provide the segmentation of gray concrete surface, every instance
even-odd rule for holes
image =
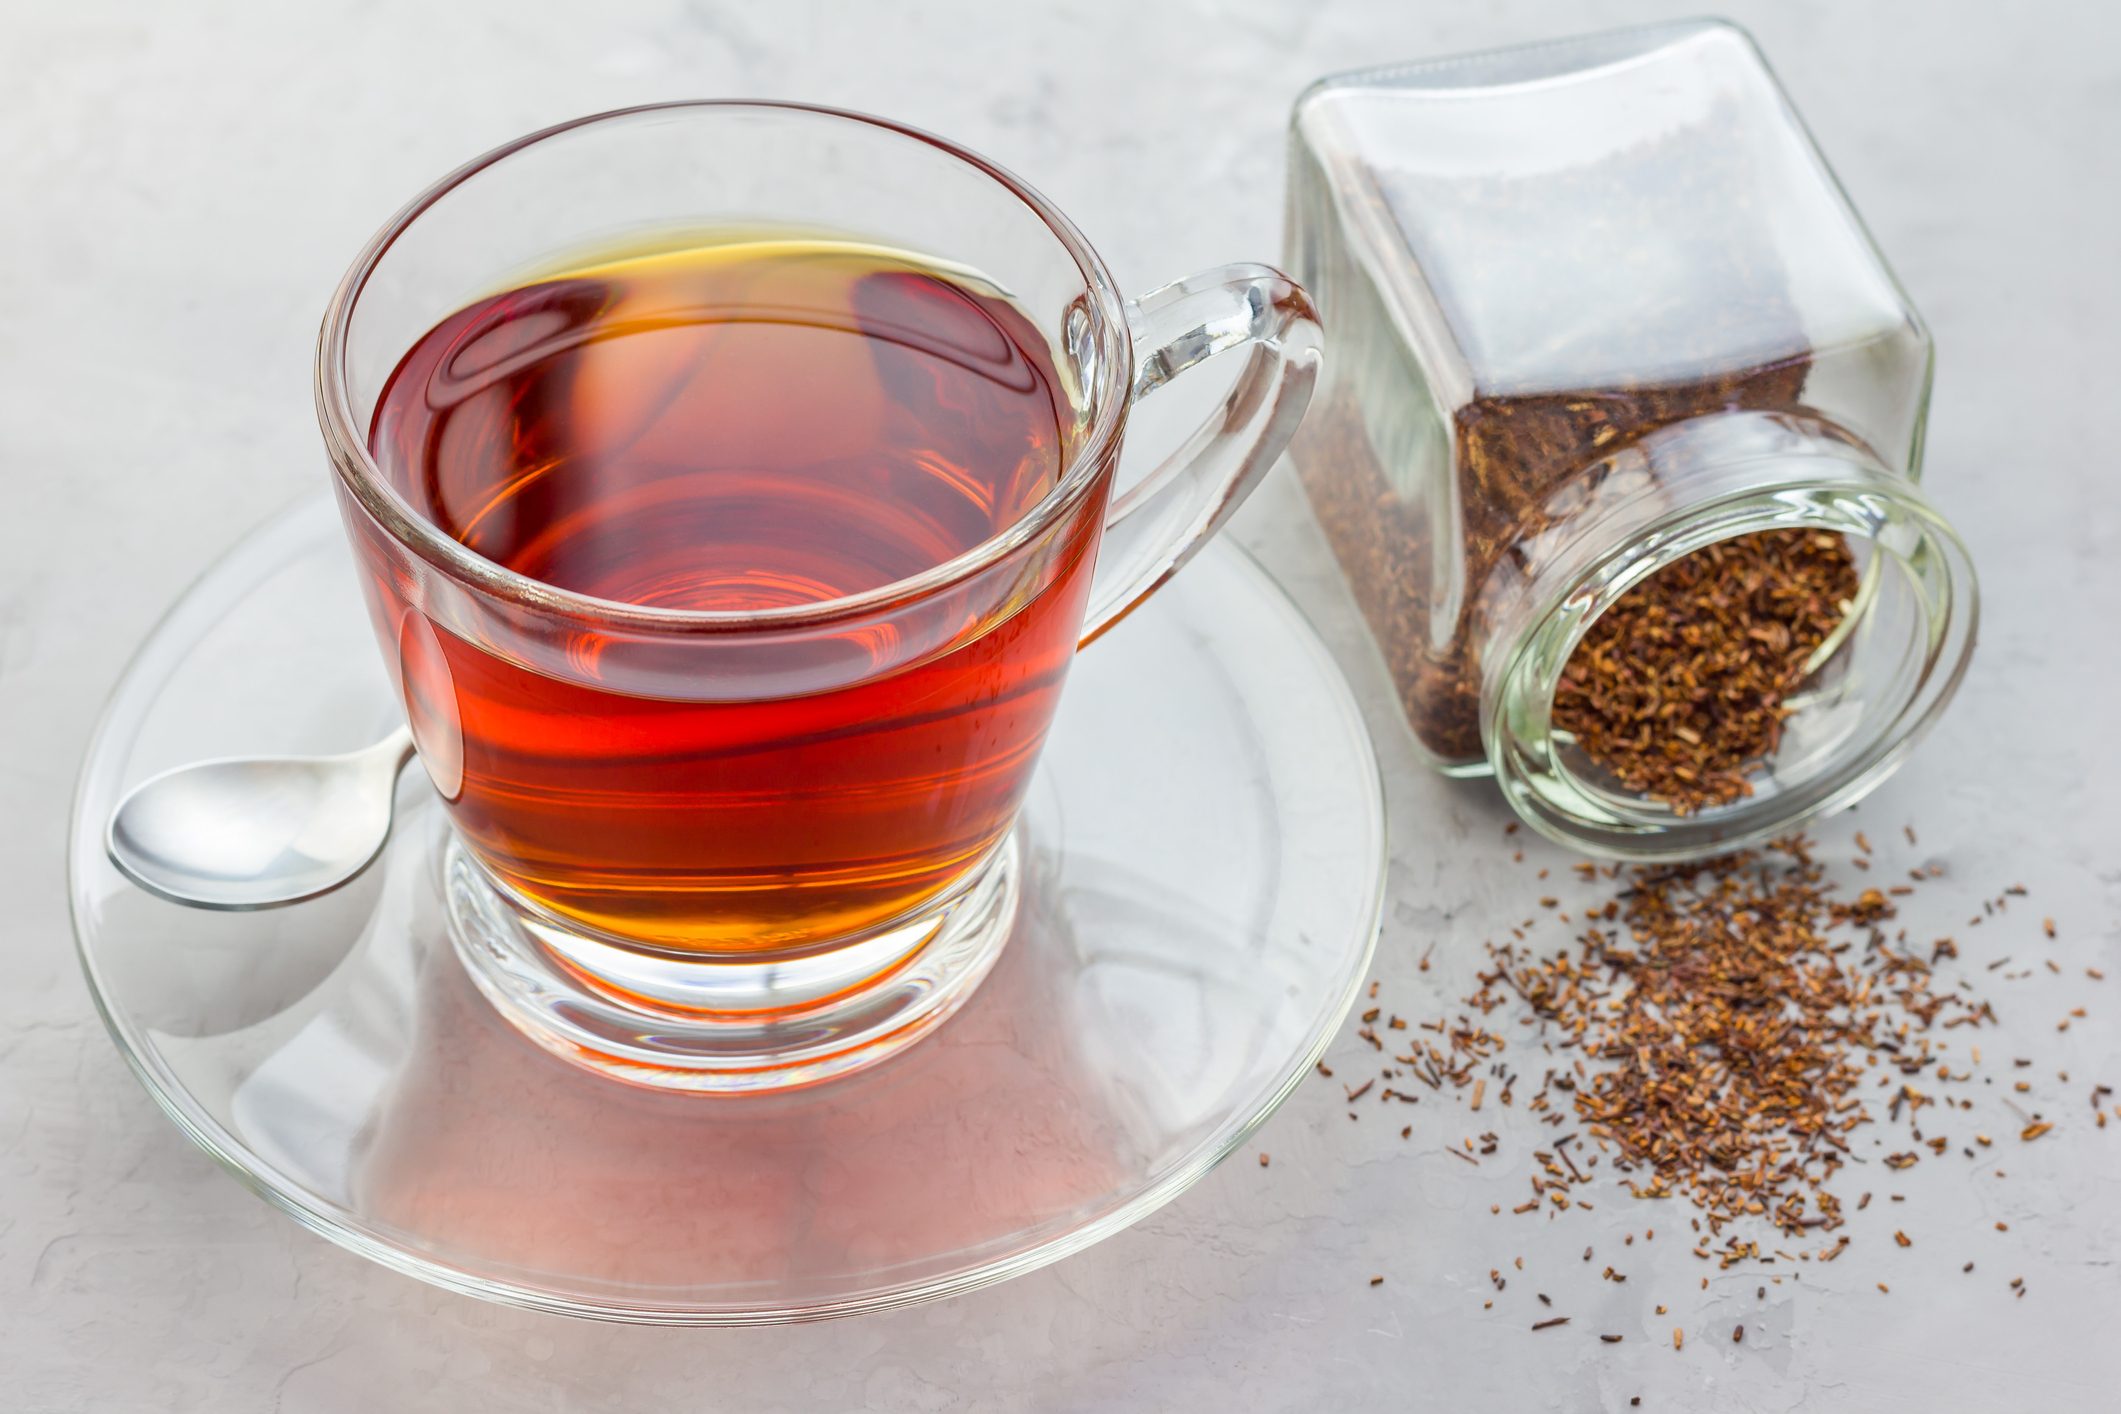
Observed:
[[[1627,1286],[1597,1282],[1577,1250],[1686,1213],[1613,1199],[1537,1227],[1486,1210],[1523,1192],[1527,1145],[1514,1136],[1480,1173],[1439,1154],[1466,1119],[1426,1105],[1408,1142],[1374,1110],[1351,1124],[1333,1081],[1307,1084],[1247,1152],[1145,1224],[1050,1270],[955,1302],[817,1327],[711,1333],[613,1328],[489,1307],[393,1276],[294,1228],[193,1152],[129,1077],[90,1008],[68,941],[61,822],[99,701],[161,606],[243,530],[324,477],[306,374],[316,317],[345,259],[400,200],[454,162],[547,121],[646,99],[717,94],[797,96],[885,112],[957,136],[1026,174],[1080,220],[1130,287],[1278,249],[1283,115],[1304,82],[1331,70],[1694,10],[1692,3],[1306,3],[742,5],[633,4],[7,4],[0,36],[0,877],[9,905],[0,952],[0,1403],[10,1410],[1173,1409],[1651,1410],[2104,1411],[2120,1400],[2121,1125],[2092,1129],[2085,1089],[2121,1079],[2121,774],[2109,744],[2121,680],[2121,510],[2109,430],[2121,313],[2121,12],[2106,4],[1735,3],[1763,42],[1936,333],[1941,352],[1929,480],[1972,544],[1988,592],[1981,655],[1950,718],[1859,818],[1881,842],[1917,821],[1921,848],[1891,853],[1949,871],[1910,913],[1912,928],[1959,932],[1966,967],[2003,1015],[1988,1052],[2032,1059],[2024,1104],[2062,1122],[2035,1146],[2017,1143],[2001,1078],[1970,1119],[1998,1135],[1992,1163],[1936,1162],[1892,1178],[1834,1266],[1716,1275],[1671,1241],[1636,1245]],[[1378,963],[1387,1005],[1420,1017],[1459,993],[1485,937],[1525,914],[1545,852],[1513,865],[1492,795],[1417,771],[1298,493],[1271,484],[1239,529],[1311,608],[1363,692],[1391,780],[1393,894]],[[2018,912],[1969,930],[1962,916],[2010,881],[2032,891]],[[1534,1335],[1532,1288],[1576,1322]]]

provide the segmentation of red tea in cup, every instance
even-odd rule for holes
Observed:
[[[990,286],[903,253],[843,242],[762,239],[591,262],[478,301],[436,326],[403,357],[374,411],[370,449],[393,486],[419,514],[486,559],[533,580],[604,600],[668,609],[751,612],[840,599],[923,574],[1005,531],[1051,490],[1062,468],[1065,395],[1034,326]],[[573,922],[661,948],[706,952],[796,949],[913,911],[991,852],[1013,821],[1074,650],[1092,556],[1088,536],[1076,535],[1033,597],[976,637],[912,667],[880,660],[878,677],[826,692],[767,701],[661,701],[599,686],[597,631],[581,633],[579,680],[550,679],[446,632],[437,635],[459,713],[463,762],[453,821],[480,859],[515,894]]]

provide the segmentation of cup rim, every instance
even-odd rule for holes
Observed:
[[[454,169],[412,198],[369,239],[337,285],[326,308],[317,345],[314,378],[317,412],[328,453],[342,485],[394,540],[452,578],[503,600],[637,631],[692,632],[795,627],[860,615],[925,596],[976,574],[1042,534],[1094,484],[1129,403],[1134,353],[1125,300],[1105,264],[1076,226],[1036,189],[999,164],[924,129],[852,110],[785,100],[707,99],[658,102],[608,110],[552,125],[500,145]],[[1041,220],[1074,262],[1096,307],[1100,348],[1090,427],[1046,494],[1014,522],[984,541],[912,576],[834,599],[751,611],[699,610],[645,606],[564,589],[504,567],[444,533],[419,513],[394,489],[375,462],[351,408],[345,365],[352,314],[368,281],[393,244],[420,216],[468,180],[522,150],[578,129],[655,112],[770,110],[856,123],[925,144],[980,171],[1023,203]]]

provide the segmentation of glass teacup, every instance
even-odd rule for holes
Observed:
[[[1014,823],[1073,654],[1141,602],[1219,528],[1285,446],[1311,394],[1319,335],[1303,291],[1265,266],[1226,266],[1129,302],[1073,224],[1008,172],[942,140],[874,118],[789,104],[697,102],[625,110],[547,129],[464,166],[413,201],[363,250],[327,310],[317,368],[320,417],[370,610],[427,772],[449,807],[448,893],[458,949],[485,995],[548,1050],[642,1084],[736,1091],[806,1083],[881,1059],[936,1024],[971,992],[1008,937],[1020,883]],[[1247,359],[1228,398],[1180,450],[1124,491],[1112,486],[1129,404],[1204,359],[1242,345]]]

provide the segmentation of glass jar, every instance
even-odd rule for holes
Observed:
[[[1977,584],[1963,544],[1917,488],[1932,367],[1931,340],[1749,36],[1724,22],[1688,22],[1327,78],[1295,106],[1287,229],[1290,270],[1316,297],[1327,332],[1324,381],[1291,455],[1394,678],[1416,742],[1437,767],[1453,776],[1492,773],[1517,811],[1544,834],[1591,853],[1638,859],[1678,858],[1770,837],[1863,795],[1896,767],[1957,686],[1975,639]],[[1688,812],[1626,787],[1553,721],[1564,668],[1596,618],[1661,568],[1720,540],[1793,527],[1844,538],[1859,585],[1785,701],[1779,745],[1753,767],[1750,795]]]

